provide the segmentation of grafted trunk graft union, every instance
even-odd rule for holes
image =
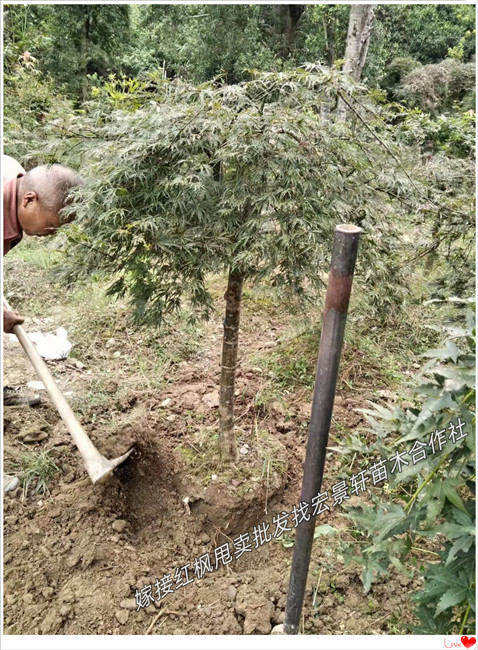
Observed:
[[[234,461],[237,456],[236,442],[234,431],[234,405],[235,377],[237,364],[239,327],[244,276],[230,271],[228,278],[228,283],[225,295],[226,305],[224,325],[219,410],[220,426],[220,433],[219,438],[221,459],[225,461]]]

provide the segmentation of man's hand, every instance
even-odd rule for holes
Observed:
[[[4,304],[3,309],[3,329],[5,333],[13,333],[13,326],[24,323],[24,318],[20,316],[17,312],[7,309]]]

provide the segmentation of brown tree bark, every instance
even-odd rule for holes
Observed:
[[[237,458],[236,442],[234,430],[234,403],[235,381],[238,351],[239,326],[244,276],[240,274],[229,271],[228,283],[225,295],[226,304],[223,341],[219,407],[219,441],[221,460],[232,462]]]
[[[331,16],[330,10],[336,6],[334,4],[324,7],[324,13],[322,18],[323,22],[324,30],[324,34],[326,42],[327,54],[327,66],[332,67],[335,60],[335,26],[333,16]]]
[[[330,10],[336,6],[334,5],[329,5],[324,8],[324,12],[322,18],[327,51],[327,64],[330,68],[333,66],[335,59],[335,29],[334,18]],[[329,97],[325,97],[320,106],[320,116],[323,121],[328,121],[332,107],[332,104],[336,104]]]
[[[277,5],[278,8],[283,20],[283,32],[284,42],[282,55],[286,58],[290,53],[294,44],[300,19],[305,10],[305,5],[298,4],[292,5],[289,4],[285,5]]]

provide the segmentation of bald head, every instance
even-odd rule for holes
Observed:
[[[63,207],[68,204],[70,191],[83,182],[80,176],[72,169],[66,166],[58,164],[42,165],[34,168],[18,179],[17,184],[17,214],[20,225],[26,234],[37,235],[44,235],[53,234],[61,224],[59,213]]]
[[[67,201],[68,195],[71,189],[81,184],[82,180],[75,170],[60,164],[54,164],[52,165],[44,165],[38,166],[26,173],[22,180],[21,186],[23,192],[32,191],[36,193],[39,203],[47,210],[58,213],[65,205]]]

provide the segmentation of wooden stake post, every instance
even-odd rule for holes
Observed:
[[[322,332],[320,341],[313,401],[304,469],[301,500],[311,506],[312,499],[320,493],[337,380],[340,359],[360,233],[361,228],[351,225],[338,225],[335,230],[331,265],[328,282]],[[302,521],[297,528],[295,540],[284,627],[286,634],[298,634],[299,625],[306,585],[314,534],[316,517],[311,514],[310,519]]]

